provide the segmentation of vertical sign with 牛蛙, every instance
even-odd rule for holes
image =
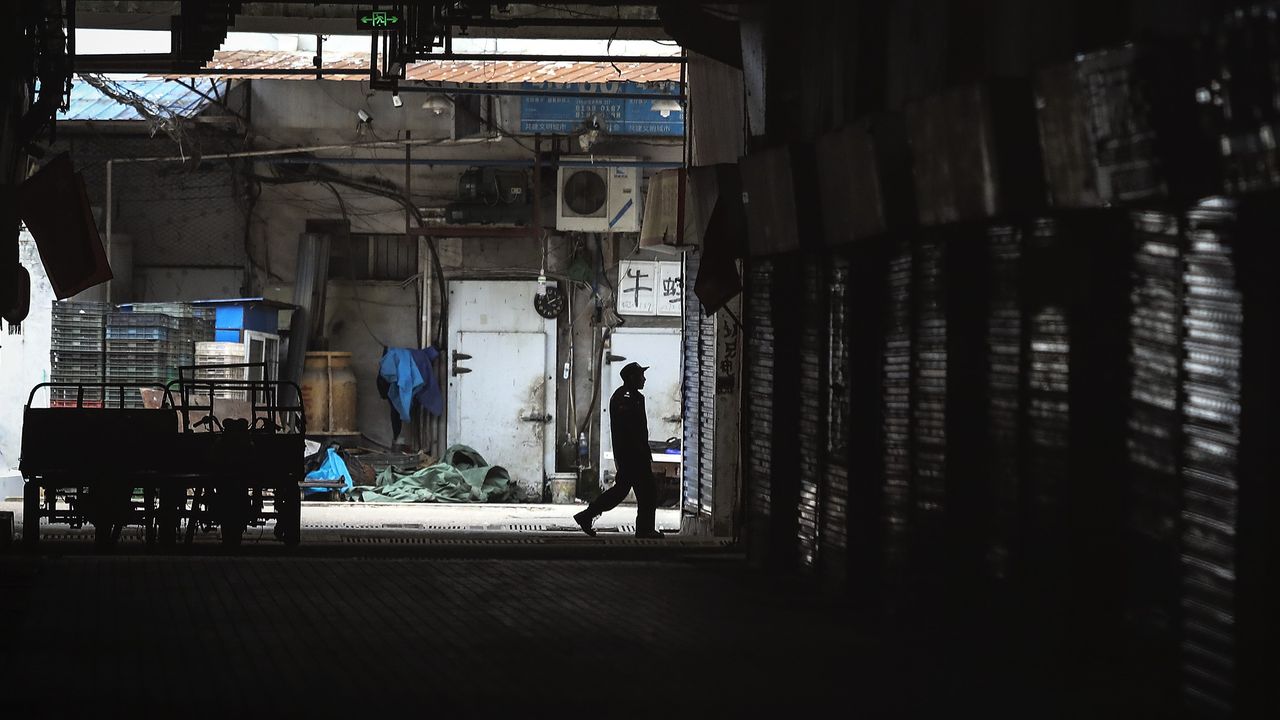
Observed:
[[[617,312],[621,315],[654,315],[656,310],[657,284],[655,263],[650,261],[621,261],[619,265],[617,293]]]
[[[663,316],[680,317],[683,311],[683,289],[682,264],[678,262],[633,261],[621,261],[619,265],[617,295],[617,312],[621,315]]]
[[[683,287],[682,264],[678,262],[655,262],[658,288],[656,315],[682,317],[683,301]]]

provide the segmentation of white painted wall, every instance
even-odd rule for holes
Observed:
[[[22,325],[22,335],[0,334],[0,476],[5,469],[17,467],[20,454],[23,410],[31,390],[37,384],[48,381],[50,372],[51,308],[54,295],[32,237],[24,231],[19,239],[19,261],[31,274],[31,307],[29,315]],[[45,389],[36,398],[37,406],[47,406],[48,393]]]

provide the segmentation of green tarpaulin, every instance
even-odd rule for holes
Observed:
[[[513,502],[516,496],[516,487],[505,467],[489,465],[477,451],[464,445],[456,445],[447,449],[441,462],[410,472],[389,467],[377,475],[377,486],[355,486],[349,494],[355,501],[392,503],[431,502],[461,503],[466,502]]]

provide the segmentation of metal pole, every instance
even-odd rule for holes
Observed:
[[[562,160],[552,163],[552,167],[627,167],[665,169],[683,167],[683,162],[667,161],[580,160]],[[478,158],[456,159],[423,158],[411,160],[411,165],[468,166],[482,165],[492,167],[532,167],[534,163],[532,158],[519,160]],[[404,160],[393,158],[371,158],[325,157],[297,158],[281,157],[266,161],[272,164],[324,164],[347,165],[381,165],[398,164]]]
[[[534,140],[533,185],[534,204],[532,209],[533,223],[535,232],[541,233],[542,229],[541,206],[541,135],[535,135]]]
[[[418,84],[398,84],[397,89],[401,92],[419,92],[449,94],[479,94],[499,96],[538,97],[596,97],[614,99],[667,99],[681,101],[686,99],[685,93],[637,92],[596,92],[588,90],[576,90],[568,89],[551,91],[527,88],[472,86],[453,86]],[[603,85],[608,83],[585,83]]]
[[[405,151],[405,163],[404,168],[405,180],[404,184],[405,198],[404,218],[405,222],[405,238],[407,243],[412,239],[411,230],[411,219],[412,215],[410,209],[412,201],[411,190],[411,165],[412,161],[411,152],[411,147],[407,142],[404,149]],[[406,130],[406,141],[411,140],[411,130]]]
[[[106,230],[106,254],[109,267],[111,262],[113,217],[112,207],[113,199],[113,166],[114,160],[107,160],[106,165],[106,206],[104,210]],[[109,304],[111,300],[112,280],[108,279],[106,283],[106,300]]]
[[[487,140],[481,139],[466,142],[437,140],[399,141],[372,141],[357,143],[323,145],[226,153],[200,156],[202,160],[212,160],[254,157],[283,156],[309,152],[329,150],[346,150],[356,148],[397,148],[404,144],[435,145],[456,144],[460,145],[479,144]],[[146,162],[187,161],[189,157],[177,156],[152,156],[140,157],[113,158],[111,162],[127,163]]]

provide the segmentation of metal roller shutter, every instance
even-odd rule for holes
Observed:
[[[885,568],[890,584],[900,583],[905,571],[912,471],[911,430],[912,384],[912,327],[911,323],[912,255],[909,243],[904,240],[894,243],[889,260],[881,376],[883,478],[884,486],[881,505],[884,530]]]
[[[1020,419],[1024,405],[1022,382],[1024,369],[1023,330],[1020,283],[1021,279],[1022,233],[1018,227],[1001,225],[988,229],[988,258],[990,265],[990,289],[986,333],[987,369],[988,469],[991,492],[990,524],[985,539],[985,568],[990,577],[1000,579],[1008,577],[1012,569],[1012,554],[1017,542],[1020,482]]]
[[[683,383],[682,394],[683,416],[683,447],[681,508],[684,515],[698,514],[700,507],[700,470],[703,451],[702,438],[702,405],[700,398],[702,379],[701,367],[702,361],[700,338],[702,315],[699,303],[694,293],[688,291],[684,294],[683,331]],[[698,255],[687,254],[685,260],[685,288],[691,288],[695,285],[698,269]]]
[[[913,435],[911,542],[914,549],[913,564],[928,577],[936,577],[941,568],[941,554],[946,547],[945,516],[947,503],[946,482],[947,343],[946,286],[944,244],[936,233],[920,239],[915,252],[914,319],[911,431]]]
[[[1168,702],[1177,686],[1175,629],[1178,613],[1179,562],[1181,418],[1180,390],[1182,293],[1182,243],[1177,216],[1162,212],[1144,211],[1132,213],[1133,274],[1129,338],[1130,383],[1126,443],[1131,482],[1127,528],[1129,578],[1126,614],[1133,620],[1135,668],[1149,679],[1143,684],[1151,688],[1154,703]]]
[[[716,401],[717,321],[715,316],[703,317],[699,307],[698,312],[698,369],[699,377],[696,401],[699,405],[699,420],[698,425],[700,453],[697,466],[698,478],[698,511],[701,515],[710,516],[713,509],[714,488]]]
[[[745,394],[746,414],[747,501],[752,555],[760,560],[768,552],[772,505],[772,467],[774,336],[772,316],[772,286],[773,262],[767,258],[752,261],[748,275],[745,317],[746,331],[746,366],[747,390]]]
[[[819,258],[806,256],[800,269],[801,291],[799,353],[799,452],[798,546],[800,567],[811,568],[816,564],[820,545],[820,518],[826,447],[826,396],[824,382],[826,317],[825,296],[825,279]]]
[[[825,471],[826,487],[823,495],[821,525],[821,553],[822,575],[840,584],[846,579],[848,537],[850,393],[850,330],[847,304],[848,262],[843,258],[833,256],[828,274],[827,311],[827,389],[826,398],[827,414],[827,453]]]
[[[1188,213],[1184,308],[1185,352],[1183,356],[1183,430],[1185,437],[1183,468],[1181,641],[1184,696],[1201,716],[1230,716],[1235,693],[1237,516],[1239,511],[1239,473],[1243,299],[1237,282],[1234,249],[1227,230],[1232,218],[1229,210],[1207,206]]]
[[[1026,562],[1037,570],[1037,574],[1048,579],[1065,571],[1063,556],[1066,540],[1066,486],[1069,480],[1070,458],[1070,334],[1068,310],[1059,278],[1067,266],[1056,225],[1052,220],[1040,220],[1034,224],[1027,242],[1028,268],[1026,307],[1027,376],[1028,388],[1025,428],[1028,459],[1024,482],[1027,500],[1024,521],[1028,543]]]
[[[683,437],[684,443],[681,508],[684,514],[709,516],[712,511],[715,454],[716,330],[716,317],[704,317],[701,305],[695,293],[684,293],[683,344]],[[699,255],[690,253],[685,256],[685,281],[687,289],[694,287],[699,269]]]

